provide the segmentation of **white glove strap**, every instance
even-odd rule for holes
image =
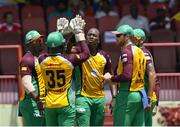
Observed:
[[[75,34],[75,36],[76,42],[83,41],[87,40],[85,38],[85,34],[83,33],[77,33],[79,34]]]
[[[22,77],[22,83],[24,87],[24,88],[28,95],[31,91],[32,92],[36,90],[35,89],[32,83],[31,82],[32,78],[31,75],[26,75]]]

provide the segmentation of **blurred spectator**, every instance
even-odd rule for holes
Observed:
[[[156,17],[150,21],[150,28],[151,30],[164,29],[171,29],[171,22],[170,18],[166,15],[166,6],[163,4],[159,4],[161,5],[158,5],[156,10],[157,14],[157,17]]]
[[[169,0],[168,4],[168,8],[173,8],[173,6],[175,6],[177,0]]]
[[[168,7],[168,8],[170,15],[171,16],[175,15],[180,9],[180,1],[178,0],[169,0]]]
[[[42,5],[43,1],[41,0],[26,0],[27,3],[33,5]]]
[[[94,16],[94,14],[93,9],[89,0],[79,0],[78,4],[77,5],[77,12],[76,13],[82,16]]]
[[[2,21],[4,22],[0,24],[0,31],[5,32],[10,31],[19,32],[20,34],[21,30],[21,27],[19,23],[14,22],[14,16],[12,12],[5,12],[3,16],[4,21]]]
[[[168,1],[169,0],[149,0],[149,3],[164,3]]]
[[[0,6],[14,5],[18,4],[19,3],[25,3],[26,0],[0,0]]]
[[[107,0],[101,0],[99,3],[99,9],[96,11],[95,18],[100,18],[104,16],[118,16],[118,13],[113,10],[112,7],[111,3]]]
[[[118,24],[117,27],[121,26],[119,25],[127,24],[133,27],[134,28],[140,28],[144,30],[147,34],[150,33],[149,24],[148,19],[145,17],[141,15],[139,15],[138,8],[137,4],[131,4],[130,7],[130,15],[124,16],[122,18]]]
[[[56,10],[48,15],[48,20],[52,19],[51,18],[56,16],[56,17],[60,16],[58,17],[70,17],[68,18],[73,17],[73,15],[72,11],[68,6],[68,1],[66,0],[61,0],[58,2],[59,3],[55,5]]]
[[[100,0],[89,0],[92,1],[92,4],[94,12],[96,12],[99,8],[99,3],[102,1]],[[118,0],[107,0],[111,5],[112,6],[117,6],[118,2]]]

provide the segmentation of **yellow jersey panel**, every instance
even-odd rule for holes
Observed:
[[[81,95],[93,98],[101,98],[105,96],[104,91],[103,80],[102,76],[104,75],[104,70],[107,62],[105,57],[99,53],[98,53],[94,56],[90,56],[89,59],[82,64],[82,88]]]
[[[40,96],[39,97],[41,101],[44,101],[45,99],[45,86],[43,77],[42,72],[38,59],[35,57],[35,68],[37,75],[38,79],[39,93]]]
[[[71,84],[72,74],[74,67],[70,61],[61,56],[49,56],[41,62],[41,66],[46,87],[46,107],[51,108],[57,108],[64,107],[69,105],[68,98],[68,91],[70,87]]]
[[[122,74],[123,70],[123,64],[121,60],[121,56],[118,61],[117,74],[118,75]]]
[[[139,48],[135,46],[132,46],[133,56],[133,71],[131,84],[130,89],[130,91],[138,91],[144,89],[144,77],[146,69],[146,59],[143,51]]]

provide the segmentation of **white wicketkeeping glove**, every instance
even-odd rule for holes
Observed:
[[[86,23],[85,22],[80,15],[76,15],[76,17],[72,19],[71,20],[69,24],[69,26],[72,32],[75,34],[76,42],[80,41],[84,41],[85,40],[84,29]]]
[[[71,32],[71,29],[69,29],[69,23],[68,19],[64,18],[59,18],[57,21],[57,31],[61,32],[63,35],[67,34]]]

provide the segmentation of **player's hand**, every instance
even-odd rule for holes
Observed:
[[[106,73],[105,73],[103,77],[106,83],[110,83],[112,75],[108,72]]]
[[[72,46],[71,51],[71,53],[75,53],[73,54],[79,53],[78,48],[77,50],[76,46]]]
[[[84,33],[84,28],[86,23],[85,22],[80,15],[76,15],[76,17],[72,19],[71,20],[69,26],[72,30],[73,33],[76,34],[80,33]]]
[[[44,107],[45,109],[44,103],[39,100],[37,101],[36,102],[37,106],[40,112],[40,115],[43,116],[44,114]]]
[[[112,98],[110,105],[111,113],[112,115],[114,107],[116,102],[116,98]]]
[[[71,31],[69,28],[69,23],[68,19],[64,18],[59,18],[57,21],[57,30],[63,34],[64,35],[70,33]]]
[[[86,23],[85,22],[80,15],[76,15],[76,17],[72,19],[71,20],[69,24],[69,26],[71,30],[75,35],[76,42],[83,41],[85,40],[84,29]]]
[[[146,111],[150,110],[152,104],[151,100],[148,100],[148,105],[146,109],[145,108]]]
[[[85,38],[84,32],[84,28],[86,23],[85,22],[80,15],[76,15],[76,17],[72,19],[71,20],[69,24],[69,26],[71,30],[75,35],[76,42],[83,41],[87,40]]]
[[[153,116],[156,115],[158,108],[155,104],[154,110],[153,108],[152,114]]]

